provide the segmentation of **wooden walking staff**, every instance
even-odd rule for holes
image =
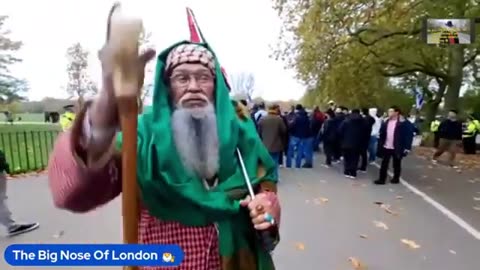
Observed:
[[[108,49],[112,51],[113,77],[113,81],[118,107],[123,140],[122,147],[122,203],[124,243],[129,244],[134,244],[138,243],[138,228],[139,210],[137,180],[137,126],[139,85],[141,85],[138,68],[144,68],[138,64],[139,38],[143,28],[142,20],[138,18],[133,18],[125,16],[122,12],[120,3],[115,3],[110,11],[108,20],[107,41]],[[126,270],[135,270],[139,267],[129,266],[123,268]]]

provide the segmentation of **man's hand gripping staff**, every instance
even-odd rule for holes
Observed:
[[[106,88],[103,93],[105,102],[110,106],[116,106],[116,110],[106,110],[110,111],[118,111],[118,113],[124,141],[122,147],[122,202],[123,222],[124,242],[130,244],[138,243],[138,231],[139,205],[137,196],[138,192],[136,176],[137,166],[137,139],[138,95],[143,83],[145,63],[154,56],[154,52],[148,52],[140,57],[138,52],[140,35],[143,29],[142,20],[138,18],[129,17],[123,14],[119,3],[115,3],[110,12],[108,20],[106,44],[100,53]],[[137,269],[136,267],[125,267],[130,270]],[[116,119],[111,114],[111,120]]]

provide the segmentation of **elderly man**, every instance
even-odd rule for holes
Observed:
[[[255,127],[245,108],[229,99],[228,89],[215,55],[207,44],[180,42],[164,50],[157,58],[153,105],[140,116],[138,130],[138,183],[141,203],[139,229],[139,242],[147,244],[178,244],[185,253],[185,258],[179,269],[212,270],[233,270],[274,269],[271,257],[257,232],[269,232],[271,237],[278,243],[278,225],[280,217],[280,208],[276,194],[275,164],[256,133]],[[108,46],[100,54],[104,76],[103,89],[98,98],[88,105],[79,113],[71,130],[60,135],[54,148],[48,169],[52,194],[57,207],[75,212],[88,212],[110,201],[120,194],[120,157],[117,150],[121,142],[121,136],[117,136],[117,144],[113,143],[118,124],[116,103],[113,94]],[[257,193],[254,199],[249,198],[236,150],[242,153],[245,166]],[[143,70],[145,63],[154,56],[153,50],[139,56],[139,81],[143,82]],[[160,267],[149,267],[144,269],[164,269]]]

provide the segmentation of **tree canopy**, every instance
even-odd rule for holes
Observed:
[[[22,45],[23,45],[21,41],[14,41],[9,37],[10,31],[5,28],[5,23],[9,16],[0,16],[0,104],[8,104],[25,99],[24,95],[28,90],[28,85],[26,81],[15,77],[11,74],[10,69],[11,66],[22,61],[22,60],[15,55],[16,52],[21,49]]]
[[[472,18],[480,16],[480,5],[474,0],[331,0],[274,0],[275,7],[284,22],[277,49],[274,54],[277,59],[286,60],[289,66],[296,70],[299,79],[308,85],[311,91],[305,96],[320,101],[332,98],[355,106],[383,104],[391,105],[383,103],[391,94],[397,95],[402,93],[400,86],[407,87],[419,86],[424,93],[427,103],[437,101],[435,111],[443,97],[446,107],[455,108],[459,107],[459,95],[462,84],[470,66],[477,61],[480,50],[480,42],[477,38],[476,44],[447,46],[427,45],[421,37],[424,18]],[[411,95],[411,88],[403,90],[407,95]],[[437,86],[432,87],[432,81]]]

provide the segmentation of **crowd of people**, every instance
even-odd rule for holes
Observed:
[[[358,172],[366,172],[369,163],[373,163],[381,157],[379,177],[373,183],[381,185],[387,183],[387,172],[391,160],[393,164],[393,176],[390,183],[399,183],[400,179],[402,159],[410,152],[414,136],[420,134],[418,123],[413,117],[406,117],[397,106],[391,106],[383,117],[379,115],[377,108],[349,109],[343,106],[338,106],[332,101],[328,103],[328,108],[324,113],[317,107],[309,112],[301,104],[291,107],[290,111],[282,112],[278,105],[272,104],[267,109],[264,103],[254,104],[251,109],[251,115],[260,136],[272,157],[277,163],[277,176],[279,167],[313,168],[313,153],[322,149],[325,157],[323,165],[328,168],[334,164],[343,163],[343,172],[346,178],[356,179]],[[480,133],[480,123],[471,116],[463,123],[457,119],[457,111],[451,110],[445,120],[438,119],[432,123],[432,130],[436,151],[432,158],[432,162],[436,163],[439,156],[446,152],[450,153],[449,166],[456,167],[454,160],[457,145],[463,141],[464,150],[466,154],[475,153],[475,136]]]

